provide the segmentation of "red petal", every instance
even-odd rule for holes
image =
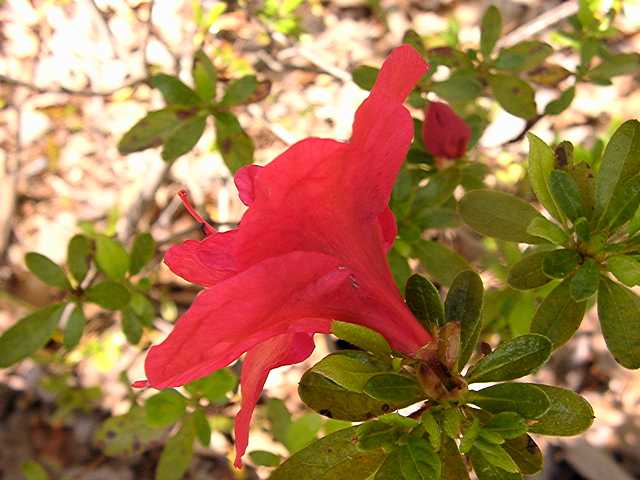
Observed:
[[[378,217],[378,223],[380,227],[384,243],[385,250],[387,251],[391,248],[396,237],[398,232],[397,223],[394,215],[391,209],[387,207]]]
[[[254,188],[254,181],[256,176],[262,167],[255,165],[248,165],[239,169],[236,173],[234,179],[235,184],[238,190],[240,199],[245,205],[250,206],[253,202],[255,197]]]
[[[274,337],[251,349],[246,356],[242,367],[241,384],[242,401],[240,410],[235,419],[235,430],[236,458],[234,463],[237,468],[242,467],[242,457],[247,449],[251,417],[269,373],[273,369],[286,365],[294,364],[305,360],[314,350],[313,336],[306,333],[287,333]]]
[[[237,229],[221,233],[213,233],[201,241],[187,240],[180,244],[172,246],[165,254],[164,261],[172,271],[189,282],[205,286],[211,286],[237,273],[236,263],[232,256],[232,246],[237,233]]]

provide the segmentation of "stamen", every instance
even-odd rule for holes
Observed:
[[[206,236],[217,233],[214,227],[207,223],[203,217],[199,214],[191,204],[188,197],[188,192],[184,189],[180,191],[179,190],[178,194],[185,208],[188,212],[197,222],[201,224]]]

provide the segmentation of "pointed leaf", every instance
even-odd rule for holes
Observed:
[[[196,92],[203,101],[210,102],[215,98],[217,79],[217,72],[210,59],[202,49],[199,49],[194,56],[192,71],[192,76]]]
[[[25,262],[29,270],[37,276],[40,280],[48,285],[64,290],[70,288],[70,285],[65,272],[61,267],[44,255],[34,252],[28,252],[25,257]]]
[[[506,411],[508,412],[501,412],[496,414],[484,427],[487,430],[497,434],[504,439],[514,439],[526,433],[526,423],[524,418],[515,412]]]
[[[542,267],[544,273],[551,278],[563,278],[576,270],[581,259],[580,254],[574,250],[562,249],[558,249],[547,253],[544,257]]]
[[[96,261],[100,270],[112,280],[119,280],[124,278],[129,268],[129,257],[126,251],[120,242],[105,235],[98,235],[96,238]]]
[[[598,267],[596,263],[593,259],[589,258],[585,260],[571,280],[570,287],[570,293],[572,298],[577,302],[581,302],[586,300],[597,292],[600,276]]]
[[[379,448],[383,448],[390,450],[393,448],[403,432],[397,425],[391,424],[378,420],[363,423],[358,430],[358,448],[365,451]]]
[[[544,415],[536,420],[536,423],[529,427],[529,432],[545,435],[564,436],[572,436],[581,433],[590,427],[594,418],[593,409],[587,401],[573,391],[553,386],[536,384],[535,386],[543,390],[548,397],[550,402],[550,408]]]
[[[353,70],[352,74],[352,78],[355,84],[361,88],[368,91],[372,89],[375,83],[379,70],[378,68],[373,67],[365,65],[361,65]]]
[[[255,465],[271,467],[278,466],[281,462],[281,457],[278,455],[267,451],[261,450],[255,450],[248,453],[251,460]]]
[[[156,247],[155,242],[151,235],[145,232],[146,233],[139,233],[135,238],[131,250],[129,272],[133,275],[139,273],[142,269],[154,256]]]
[[[540,449],[531,436],[525,434],[517,438],[506,440],[502,446],[515,462],[522,473],[526,475],[532,475],[540,471],[543,466],[543,456]]]
[[[241,167],[253,163],[254,144],[250,138],[242,128],[237,118],[231,112],[220,112],[215,115],[216,144],[223,158],[225,163],[231,172],[234,173]]]
[[[531,86],[523,80],[515,76],[500,74],[489,76],[489,83],[494,96],[502,108],[510,114],[526,119],[530,119],[536,116],[537,108],[535,101],[535,93]]]
[[[574,99],[576,90],[574,85],[561,92],[560,96],[557,99],[553,100],[546,105],[544,112],[547,115],[558,115],[564,111],[570,106]]]
[[[543,217],[535,217],[527,228],[527,233],[537,237],[539,237],[557,245],[563,245],[567,243],[569,239],[568,235],[555,223]]]
[[[460,322],[461,329],[460,333],[461,343],[461,351],[457,366],[461,367],[466,364],[474,350],[479,336],[481,327],[480,314],[482,307],[484,291],[482,281],[479,275],[474,272],[468,270],[461,273],[456,276],[447,295],[445,303],[445,316],[446,322]]]
[[[86,318],[81,304],[77,304],[68,318],[64,331],[63,343],[66,349],[70,350],[77,346],[82,336],[86,323]]]
[[[195,439],[195,432],[192,419],[188,418],[183,423],[179,431],[167,441],[157,464],[155,480],[181,480],[191,464],[193,453],[193,443]]]
[[[89,269],[90,258],[91,254],[91,242],[85,235],[77,234],[69,241],[67,252],[67,265],[72,275],[78,284],[83,281]]]
[[[444,441],[439,453],[442,467],[441,478],[443,480],[469,480],[469,475],[466,466],[455,442],[451,438],[445,437]]]
[[[489,412],[496,414],[506,411],[515,412],[527,419],[535,419],[540,417],[546,413],[550,406],[550,402],[543,390],[538,388],[534,384],[514,383],[502,383],[477,391],[471,391],[469,397],[470,402]]]
[[[607,266],[609,270],[618,280],[627,286],[631,287],[640,284],[640,261],[636,260],[634,257],[625,255],[619,255],[617,256],[609,257],[607,260]]]
[[[566,172],[562,170],[553,170],[550,175],[549,182],[550,191],[556,204],[568,218],[574,221],[578,218],[584,216],[579,188],[571,176]]]
[[[495,464],[501,462],[509,468],[513,469],[514,461],[509,462],[510,456],[499,446],[495,446],[496,450],[501,448],[502,452],[498,453],[495,451],[487,451],[486,444],[482,445],[486,447],[484,451],[474,447],[469,453],[469,457],[479,480],[513,480],[522,479],[522,475],[517,472],[509,472]]]
[[[441,468],[440,459],[427,442],[423,438],[413,435],[409,437],[407,444],[399,448],[400,465],[404,480],[423,480],[436,479],[440,478]]]
[[[413,249],[413,253],[420,261],[422,266],[435,281],[446,286],[450,285],[457,274],[471,268],[467,261],[461,256],[447,247],[437,242],[424,240],[420,239],[412,245]]]
[[[543,42],[534,40],[528,40],[519,42],[511,47],[507,48],[501,50],[495,62],[495,67],[502,70],[523,71],[530,70],[541,64],[547,57],[553,53],[553,48],[549,45]]]
[[[129,291],[125,287],[118,283],[111,281],[105,281],[93,285],[85,291],[86,300],[97,304],[106,309],[117,310],[125,307],[129,302],[131,298]]]
[[[534,252],[526,255],[519,261],[512,266],[507,277],[507,283],[512,287],[519,290],[528,290],[540,287],[550,282],[551,278],[546,275],[543,271],[542,265],[545,257],[548,252],[543,250]]]
[[[394,373],[382,373],[371,377],[367,382],[363,390],[366,394],[380,401],[399,403],[410,405],[426,398],[426,396],[416,379],[405,375]]]
[[[201,102],[201,98],[189,87],[176,77],[165,74],[153,75],[151,82],[152,86],[160,90],[167,104],[173,104],[195,106],[199,105]]]
[[[437,289],[430,281],[418,274],[411,276],[407,282],[405,290],[406,300],[408,306],[414,315],[429,332],[434,332],[437,327],[444,324],[444,309],[441,298]]]
[[[502,18],[499,10],[492,4],[484,13],[481,22],[481,32],[480,49],[485,59],[488,59],[502,33]]]
[[[200,114],[180,122],[164,142],[164,146],[161,153],[163,160],[170,162],[187,153],[193,149],[203,134],[206,124],[206,115]]]
[[[201,445],[206,448],[210,445],[211,435],[211,427],[207,418],[203,411],[199,409],[195,409],[192,415],[194,425],[195,433]],[[253,461],[253,458],[250,453],[250,455]]]
[[[391,352],[391,348],[386,340],[382,335],[375,331],[365,327],[351,323],[337,321],[333,321],[331,325],[331,333],[340,338],[362,349],[383,357],[389,356]]]
[[[257,87],[257,78],[253,75],[247,75],[230,82],[226,89],[223,97],[220,103],[220,107],[227,107],[244,103],[246,101],[252,96]]]
[[[550,214],[555,218],[561,221],[565,218],[558,209],[552,196],[548,186],[550,175],[554,168],[555,160],[553,150],[542,140],[533,134],[528,132],[527,137],[529,141],[528,173],[531,186],[538,199]]]

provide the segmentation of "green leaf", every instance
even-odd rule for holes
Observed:
[[[133,275],[139,273],[142,269],[153,257],[155,253],[156,245],[154,240],[150,234],[145,232],[146,233],[139,233],[135,238],[131,250],[129,272]]]
[[[413,29],[409,29],[404,33],[401,44],[408,44],[412,46],[420,55],[426,58],[427,54],[423,41],[420,35]]]
[[[203,101],[209,102],[215,99],[217,79],[217,72],[210,59],[202,49],[200,49],[195,53],[192,68],[192,76],[196,92]]]
[[[465,429],[463,437],[460,443],[460,452],[464,454],[468,453],[477,439],[479,435],[480,431],[480,423],[478,417],[473,417],[472,423],[467,427]]]
[[[105,235],[98,235],[96,238],[96,261],[98,266],[105,275],[113,280],[119,280],[124,278],[129,268],[129,257],[126,251],[120,242]]]
[[[94,436],[96,444],[106,456],[113,457],[129,457],[138,454],[155,445],[159,445],[166,434],[166,429],[162,428],[154,428],[147,425],[145,419],[145,413],[143,408],[138,407],[134,407],[127,414],[111,417],[101,424]]]
[[[170,162],[187,153],[193,149],[201,137],[206,126],[206,114],[200,114],[190,118],[186,119],[179,124],[165,140],[161,155],[163,160]]]
[[[562,222],[564,217],[558,209],[552,196],[548,186],[550,175],[554,168],[555,159],[553,150],[542,140],[530,132],[526,135],[529,141],[528,174],[532,189],[538,199],[551,215]]]
[[[238,384],[238,379],[236,374],[229,368],[222,368],[204,377],[186,384],[185,388],[192,396],[205,398],[214,404],[225,403],[228,399],[228,393],[233,391]]]
[[[451,438],[445,437],[439,453],[441,462],[441,480],[469,480],[469,475],[466,466],[455,442]]]
[[[470,456],[476,469],[476,463],[474,460],[475,457],[473,452],[477,451],[489,464],[502,470],[514,474],[520,474],[517,465],[505,450],[499,445],[492,444],[481,439],[478,439],[471,451]],[[478,473],[479,480],[483,479]]]
[[[502,446],[511,457],[519,468],[520,472],[526,475],[533,475],[542,469],[543,465],[543,456],[541,450],[532,438],[528,435],[523,435],[517,438],[506,440]]]
[[[546,362],[551,352],[552,345],[551,341],[542,335],[534,334],[530,334],[517,337],[501,343],[494,351],[477,362],[469,371],[466,376],[468,383],[473,383],[512,380],[533,373]]]
[[[33,460],[28,460],[21,465],[21,472],[25,479],[26,480],[49,480],[50,477],[46,471],[40,464]]]
[[[266,407],[267,415],[271,425],[271,431],[275,439],[281,443],[284,444],[286,440],[288,430],[291,424],[291,415],[287,409],[287,408],[282,400],[274,398],[269,398]]]
[[[334,480],[342,479],[357,480],[366,480],[377,471],[386,456],[383,450],[379,449],[367,451],[361,451],[357,446],[359,437],[358,432],[359,426],[340,430],[321,439],[293,455],[272,473],[270,480],[289,480],[295,478],[301,479]]]
[[[226,165],[233,174],[243,166],[253,163],[254,146],[251,139],[241,127],[237,118],[231,112],[219,112],[215,114],[216,143]]]
[[[362,423],[358,431],[358,448],[365,451],[379,448],[383,448],[390,450],[393,448],[403,432],[397,425],[378,420]]]
[[[278,466],[281,462],[281,456],[267,451],[261,450],[255,450],[248,453],[250,460],[256,465],[269,467],[273,467]]]
[[[548,252],[544,250],[534,252],[526,255],[519,261],[513,265],[509,271],[507,279],[507,283],[512,287],[519,290],[528,290],[540,287],[552,281],[543,271],[542,267],[544,259]]]
[[[193,422],[189,417],[185,421],[178,432],[167,441],[157,464],[155,480],[180,480],[190,467],[193,456],[193,444],[195,437]]]
[[[121,284],[111,281],[105,281],[93,285],[85,291],[86,300],[97,304],[106,309],[115,310],[122,309],[129,303],[131,296],[128,290]]]
[[[528,78],[528,79],[533,82],[544,87],[554,87],[573,74],[568,70],[560,65],[549,63],[545,63],[526,73]]]
[[[504,70],[521,71],[530,70],[540,65],[547,57],[553,53],[553,48],[549,45],[543,42],[534,40],[526,40],[518,43],[510,47],[501,50],[494,64],[496,68]]]
[[[444,46],[440,47],[432,48],[426,52],[425,58],[428,58],[430,63],[435,67],[437,65],[444,65],[450,67],[455,71],[462,70],[469,70],[473,68],[473,64],[467,55],[461,51],[449,46]]]
[[[633,218],[639,210],[640,202],[640,173],[623,182],[619,188],[617,188],[611,200],[609,208],[606,214],[607,226],[609,230],[613,230],[624,224]]]
[[[127,306],[122,312],[121,317],[122,325],[122,329],[128,342],[132,345],[137,345],[142,337],[143,329],[142,325],[138,317],[131,307]]]
[[[355,84],[361,88],[365,90],[371,90],[375,83],[377,76],[379,72],[379,69],[371,66],[362,65],[355,68],[352,72],[352,78]]]
[[[417,191],[414,202],[422,208],[439,206],[446,202],[452,195],[456,187],[460,184],[461,178],[461,171],[456,167],[450,167],[440,171],[430,178],[428,184]]]
[[[294,453],[304,448],[314,440],[322,425],[322,417],[315,413],[308,413],[292,422],[287,432],[285,445],[290,452]]]
[[[244,103],[253,95],[258,85],[256,77],[253,75],[246,75],[238,79],[231,81],[227,87],[219,106],[223,108]]]
[[[526,119],[530,119],[536,116],[537,108],[535,101],[535,93],[531,86],[522,79],[509,75],[499,74],[489,76],[489,83],[495,98],[504,110],[513,115]]]
[[[538,388],[542,389],[548,397],[550,401],[550,409],[532,425],[528,427],[530,432],[544,435],[565,436],[572,436],[581,433],[590,427],[594,418],[593,409],[587,401],[573,391],[557,387],[546,385],[534,385]]]
[[[640,368],[640,297],[627,288],[612,281],[601,275],[598,293],[598,315],[607,346],[618,363],[627,368],[634,369]]]
[[[640,122],[636,120],[629,120],[621,125],[613,135],[606,147],[601,161],[600,168],[596,178],[596,198],[594,218],[600,222],[604,219],[616,191],[630,178],[640,170]]]
[[[570,296],[577,302],[581,302],[586,300],[597,292],[599,283],[599,270],[596,263],[593,259],[589,258],[585,260],[571,280],[570,287]]]
[[[484,12],[481,22],[481,30],[480,49],[485,59],[488,59],[502,33],[502,19],[499,9],[492,5]]]
[[[574,221],[578,218],[584,215],[579,188],[571,176],[566,172],[562,170],[553,170],[550,175],[549,182],[550,191],[556,204],[568,218]]]
[[[420,422],[427,433],[432,448],[436,451],[440,449],[442,441],[442,430],[438,422],[434,416],[431,412],[427,411],[421,415]]]
[[[544,335],[552,341],[554,350],[565,344],[571,338],[578,328],[584,315],[586,308],[586,302],[577,302],[572,296],[570,291],[573,278],[567,278],[553,289],[545,298],[538,308],[533,318],[531,326],[531,333],[536,333]]]
[[[342,387],[355,392],[362,392],[366,384],[373,375],[386,371],[390,369],[390,364],[368,353],[356,350],[344,350],[328,355],[311,368],[314,372],[324,376]]]
[[[33,252],[28,252],[25,257],[25,262],[29,270],[33,273],[43,282],[51,286],[62,289],[69,289],[70,285],[66,275],[62,268],[47,257],[41,254]]]
[[[50,339],[56,328],[60,319],[64,306],[61,304],[53,304],[37,311],[21,319],[7,330],[5,330],[0,338],[0,368],[6,368],[28,356],[44,346]]]
[[[201,445],[206,448],[210,445],[211,435],[211,427],[207,418],[201,409],[197,409],[193,411],[192,417],[194,424],[195,433],[198,440]]]
[[[193,90],[176,77],[165,74],[160,74],[152,76],[151,85],[155,88],[159,89],[163,96],[166,103],[190,106],[196,106],[200,104],[202,100]]]
[[[580,254],[576,250],[561,249],[548,252],[543,259],[542,268],[545,274],[552,278],[564,278],[575,270],[581,260]]]
[[[474,350],[481,330],[481,312],[483,300],[483,284],[479,275],[473,271],[467,270],[457,275],[452,283],[447,295],[445,303],[445,322],[460,322],[460,328],[461,348],[458,366],[461,367],[466,364]]]
[[[417,319],[430,332],[435,332],[436,328],[444,324],[444,308],[438,291],[434,285],[428,280],[420,275],[415,274],[411,276],[407,282],[405,290],[406,301],[407,305]]]
[[[371,377],[367,382],[363,389],[365,393],[376,400],[409,405],[425,399],[425,395],[420,385],[415,378],[409,376],[396,373],[382,373]]]
[[[631,287],[640,284],[640,262],[634,258],[635,257],[624,255],[608,257],[607,262],[607,268],[618,280],[627,286]]]
[[[385,338],[377,332],[366,327],[350,323],[338,321],[333,321],[331,325],[331,333],[340,338],[362,349],[383,357],[388,357],[391,353],[391,349]]]
[[[440,97],[450,102],[468,102],[475,99],[482,94],[484,88],[474,71],[457,71],[446,80],[432,83],[430,89]]]
[[[554,244],[563,245],[567,243],[570,237],[555,223],[543,217],[535,217],[527,228],[527,233],[531,234],[531,235],[545,239]]]
[[[440,243],[433,241],[429,241],[420,239],[416,243],[412,245],[413,253],[420,261],[422,266],[435,281],[446,286],[450,285],[457,274],[471,268],[468,262],[461,256]]]
[[[67,265],[74,279],[80,284],[84,279],[89,269],[89,266],[91,254],[91,242],[85,235],[77,234],[69,241],[67,252]]]
[[[572,86],[567,89],[561,92],[560,96],[556,99],[548,103],[545,107],[544,113],[547,115],[557,115],[563,112],[570,106],[574,99],[575,95],[575,86]]]
[[[533,384],[517,383],[501,383],[476,391],[469,391],[469,402],[474,404],[486,411],[496,414],[507,411],[514,412],[527,419],[534,419],[539,418],[545,414],[550,406],[550,402],[544,391]]]
[[[457,438],[459,433],[462,420],[462,415],[457,408],[448,408],[443,411],[442,417],[442,426],[445,433],[449,438],[453,439]]]
[[[588,77],[594,80],[607,80],[607,81],[616,76],[637,73],[640,66],[640,55],[636,53],[622,53],[613,55],[607,58],[604,58],[600,64],[596,66],[587,73]]]
[[[409,480],[419,480],[436,479],[440,478],[441,468],[440,460],[438,456],[424,439],[415,435],[411,435],[408,439],[407,444],[399,447],[400,466],[403,476],[399,480],[403,478]]]
[[[174,389],[165,389],[147,399],[144,404],[146,421],[149,426],[154,427],[166,427],[173,424],[184,416],[187,403],[186,399]]]
[[[479,480],[518,480],[522,479],[522,475],[518,473],[514,473],[508,472],[501,468],[493,464],[488,460],[486,458],[479,449],[475,448],[469,452],[469,457]]]
[[[76,304],[73,309],[67,320],[64,331],[63,344],[67,350],[71,350],[77,346],[82,336],[86,323],[86,318],[81,304]]]
[[[509,241],[533,244],[542,243],[543,240],[527,233],[527,228],[534,218],[541,216],[530,204],[512,195],[497,191],[485,190],[475,190],[466,194],[459,203],[459,211],[464,221],[475,230],[485,235]]]
[[[154,318],[155,318],[155,308],[149,299],[143,294],[134,291],[131,295],[130,306],[133,311],[142,325],[147,326],[151,326]]]
[[[513,439],[521,436],[526,433],[527,428],[525,419],[516,412],[506,411],[508,412],[501,412],[495,415],[484,428],[490,431],[498,434],[504,439]]]

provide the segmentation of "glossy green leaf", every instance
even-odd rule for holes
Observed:
[[[151,85],[159,90],[162,94],[166,103],[169,104],[176,104],[181,105],[196,106],[201,103],[201,98],[189,87],[176,77],[165,74],[159,74],[153,76],[151,79]]]
[[[606,343],[608,348],[618,363],[627,368],[634,369],[640,368],[640,297],[627,288],[610,280],[601,275],[598,293],[598,315]]]
[[[216,140],[216,144],[225,162],[231,173],[235,173],[240,167],[253,163],[254,146],[251,139],[241,127],[237,118],[231,112],[218,112],[215,116]]]
[[[594,418],[593,409],[587,401],[573,391],[553,386],[536,384],[535,386],[543,390],[548,397],[550,402],[550,408],[542,417],[538,418],[534,424],[529,427],[529,432],[545,435],[564,436],[572,436],[581,433],[590,427]]]
[[[453,439],[457,438],[460,430],[462,419],[462,415],[458,408],[446,408],[442,414],[442,427],[444,432],[448,437]]]
[[[640,173],[621,183],[621,187],[616,189],[610,203],[609,208],[606,214],[606,225],[610,231],[617,228],[633,218],[639,210],[640,204]]]
[[[194,396],[205,398],[212,403],[224,403],[227,401],[229,392],[231,392],[238,386],[238,376],[229,368],[222,368],[204,377],[186,384],[185,389]]]
[[[165,140],[161,155],[163,160],[170,162],[187,153],[193,149],[203,134],[206,124],[206,115],[199,114],[181,122]]]
[[[379,69],[374,67],[363,65],[356,68],[352,71],[352,78],[354,82],[361,88],[365,90],[371,90],[375,83],[379,70]]]
[[[166,428],[156,428],[148,426],[145,420],[145,413],[143,408],[134,407],[127,414],[111,417],[104,421],[95,433],[94,437],[96,445],[100,448],[105,455],[111,457],[130,457],[140,453],[156,445],[160,445],[162,440],[166,435]]]
[[[481,429],[480,424],[478,417],[473,417],[472,423],[465,428],[463,436],[460,443],[460,453],[467,454],[471,449],[478,437]]]
[[[572,298],[577,302],[581,302],[586,300],[597,292],[599,283],[599,278],[600,276],[598,267],[596,263],[592,258],[587,258],[570,281],[570,293]]]
[[[526,255],[519,261],[513,265],[509,271],[507,279],[507,283],[512,287],[519,290],[528,290],[540,287],[552,281],[543,271],[542,266],[544,258],[549,251],[537,251]]]
[[[306,414],[292,422],[287,432],[285,444],[290,453],[294,453],[304,448],[314,440],[322,425],[322,417],[317,414],[312,412]]]
[[[227,87],[220,103],[220,107],[227,107],[244,103],[253,95],[258,85],[256,77],[253,75],[247,75],[238,79],[231,81]]]
[[[547,115],[558,115],[564,111],[570,106],[574,99],[576,90],[575,86],[572,86],[567,89],[561,92],[560,96],[556,99],[548,103],[545,107],[544,113]]]
[[[504,439],[513,439],[525,434],[527,429],[525,419],[516,412],[507,411],[498,413],[484,426],[485,429],[497,434]]]
[[[194,424],[195,433],[198,440],[201,445],[206,448],[210,445],[211,435],[211,427],[208,420],[206,416],[201,409],[197,409],[193,411],[192,417]]]
[[[545,241],[526,232],[527,228],[534,218],[541,216],[530,204],[512,195],[498,191],[484,190],[475,190],[466,194],[459,203],[459,211],[464,221],[475,230],[485,235],[509,241],[536,244]]]
[[[393,448],[403,432],[397,425],[392,424],[378,420],[363,423],[358,430],[358,447],[362,450],[370,450],[379,448],[383,448],[390,450]]]
[[[489,76],[489,83],[494,96],[502,108],[510,114],[526,119],[531,119],[537,114],[537,107],[535,101],[535,93],[531,86],[523,80],[515,76],[499,74]]]
[[[549,45],[543,42],[535,40],[526,40],[517,43],[511,47],[505,48],[501,50],[495,62],[495,67],[504,70],[521,71],[530,70],[540,65],[547,57],[553,53],[553,48]]]
[[[447,247],[438,242],[419,239],[412,247],[414,255],[420,260],[422,266],[435,281],[446,286],[450,285],[457,274],[463,271],[471,269],[469,263],[461,256]]]
[[[366,480],[377,471],[386,456],[383,450],[379,449],[363,451],[357,447],[358,439],[358,432],[359,426],[340,430],[317,441],[292,456],[272,473],[270,480],[283,480],[311,478],[321,480],[338,480],[343,479]]]
[[[586,308],[586,302],[578,302],[572,296],[570,291],[573,278],[567,278],[553,289],[545,298],[538,308],[533,318],[531,326],[531,333],[536,333],[544,335],[552,341],[554,349],[558,348],[567,342],[577,330],[583,318]]]
[[[380,333],[365,327],[351,323],[337,321],[333,321],[331,325],[331,333],[340,338],[364,350],[384,357],[390,355],[391,349],[387,341]]]
[[[491,462],[487,457],[491,455],[487,454],[474,447],[469,453],[469,457],[479,480],[517,480],[522,479],[522,475],[519,473],[509,472]]]
[[[437,289],[430,281],[418,274],[411,276],[407,282],[405,290],[406,301],[407,305],[415,316],[429,332],[434,332],[437,327],[444,324],[444,309],[441,298]]]
[[[152,427],[166,427],[171,425],[184,416],[187,404],[187,400],[179,393],[174,389],[165,389],[147,399],[144,405],[146,423]]]
[[[466,466],[455,442],[451,438],[445,437],[439,453],[441,462],[441,480],[469,480],[469,477]]]
[[[97,304],[106,309],[116,310],[124,308],[129,303],[131,296],[128,290],[121,284],[111,281],[105,281],[93,285],[87,289],[85,293],[87,301]]]
[[[76,304],[73,309],[67,320],[64,331],[63,343],[66,349],[70,350],[77,346],[82,336],[86,323],[86,318],[81,304]]]
[[[543,217],[535,217],[527,228],[527,233],[531,234],[531,235],[542,238],[556,245],[563,245],[567,243],[570,237],[555,223]]]
[[[612,274],[621,282],[627,286],[631,287],[640,284],[640,261],[636,260],[634,257],[625,255],[611,256],[607,260],[607,267]]]
[[[404,479],[412,480],[440,479],[441,465],[439,457],[424,439],[416,435],[411,435],[408,439],[407,444],[399,447],[400,466]]]
[[[425,395],[419,384],[415,378],[400,374],[394,373],[382,373],[373,376],[368,380],[363,390],[366,394],[378,400],[400,404],[400,403],[409,405],[424,399]]]
[[[195,432],[192,419],[188,418],[183,424],[176,434],[169,439],[165,445],[157,465],[155,479],[158,480],[181,480],[191,464],[193,456],[193,443],[195,439]]]
[[[129,268],[129,257],[126,251],[120,242],[105,235],[98,235],[96,238],[96,261],[100,269],[108,277],[113,280],[119,280],[124,278]]]
[[[511,473],[520,473],[517,465],[505,450],[499,445],[491,443],[482,438],[480,438],[474,445],[473,450],[478,450],[487,461],[493,465],[501,469]]]
[[[532,188],[538,199],[551,215],[561,221],[565,218],[560,212],[552,196],[548,186],[551,173],[554,168],[555,159],[553,150],[542,140],[530,132],[526,135],[529,141],[528,174],[530,183]]]
[[[278,466],[281,462],[281,456],[274,453],[262,450],[255,450],[248,453],[250,459],[255,465],[271,467]]]
[[[500,12],[496,6],[492,5],[484,12],[481,22],[481,32],[480,49],[485,59],[488,59],[502,33],[502,18]]]
[[[550,175],[549,182],[549,188],[555,203],[567,217],[573,221],[584,215],[579,188],[571,176],[566,172],[562,170],[553,170]]]
[[[563,249],[559,249],[548,252],[544,257],[542,265],[543,272],[551,278],[563,278],[576,270],[581,259],[580,254],[574,250]]]
[[[71,288],[65,272],[61,267],[44,255],[34,252],[28,252],[25,257],[25,262],[29,270],[37,276],[40,280],[48,285],[61,289],[66,289]]]
[[[79,283],[83,281],[87,273],[88,273],[91,253],[91,242],[85,235],[77,234],[69,241],[67,252],[67,265],[74,279]]]
[[[530,334],[517,337],[501,343],[494,351],[477,362],[469,371],[466,376],[468,383],[473,383],[512,380],[533,373],[546,362],[551,352],[552,345],[551,341],[542,335],[534,334]]]
[[[453,74],[446,80],[432,83],[430,89],[440,97],[450,102],[468,102],[475,99],[482,94],[484,88],[474,71],[460,71]]]
[[[507,411],[515,412],[527,419],[535,419],[540,417],[546,413],[550,406],[550,402],[547,396],[542,389],[538,388],[534,384],[516,383],[501,383],[476,391],[471,391],[469,397],[470,402],[489,412],[496,414]]]
[[[48,306],[20,319],[12,326],[3,332],[0,338],[0,368],[6,368],[30,355],[42,347],[49,341],[57,326],[61,316],[64,306],[61,304],[54,304]]]
[[[324,376],[344,388],[357,392],[361,392],[368,381],[372,376],[390,369],[390,364],[368,353],[356,350],[344,350],[328,355],[311,368],[314,372]]]
[[[581,217],[574,222],[574,229],[578,240],[585,243],[590,241],[591,237],[591,231],[587,220],[585,217]]]
[[[420,423],[427,433],[428,438],[432,448],[436,451],[440,449],[442,441],[442,430],[438,422],[432,412],[428,411],[422,414],[420,418]]]
[[[636,120],[629,120],[621,125],[613,135],[606,147],[601,160],[600,169],[596,178],[596,186],[594,218],[601,222],[608,210],[612,199],[617,189],[640,170],[640,122]]]
[[[502,446],[506,452],[510,455],[522,473],[526,475],[532,475],[540,471],[543,466],[543,456],[540,449],[531,436],[527,435],[520,436],[520,437],[506,440]]]
[[[139,233],[135,238],[131,250],[129,272],[133,275],[139,273],[142,269],[154,256],[156,247],[155,241],[149,233],[143,232],[145,233]]]
[[[461,367],[466,364],[474,350],[481,330],[481,318],[480,314],[482,307],[484,290],[482,281],[479,275],[473,271],[467,270],[457,275],[452,283],[447,295],[445,303],[445,322],[460,322],[460,329],[461,348],[458,366]]]
[[[441,205],[447,201],[452,195],[456,187],[460,184],[461,178],[461,171],[456,167],[450,167],[440,171],[431,177],[428,183],[417,192],[414,202],[422,208],[429,207],[436,207]]]
[[[210,102],[215,98],[217,79],[217,72],[210,59],[202,49],[200,49],[195,53],[192,68],[192,77],[194,82],[195,90],[199,97],[206,102]]]

